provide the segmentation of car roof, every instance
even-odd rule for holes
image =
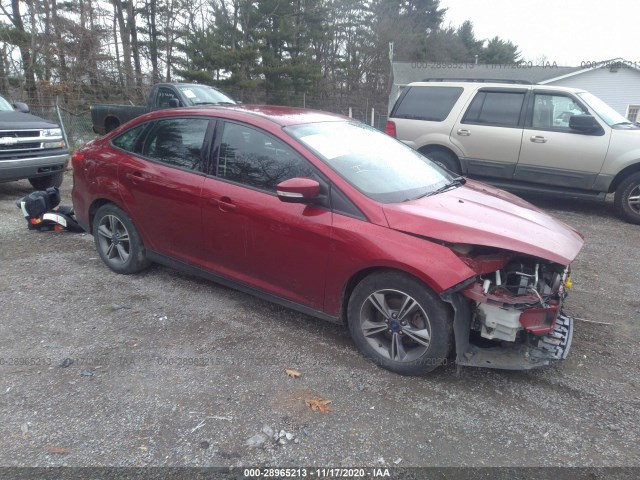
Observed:
[[[467,87],[475,90],[488,87],[491,88],[518,89],[518,90],[535,88],[537,90],[563,91],[575,93],[582,92],[586,90],[577,88],[560,86],[546,85],[500,82],[481,82],[459,81],[425,81],[423,82],[412,82],[407,87],[422,86],[449,87]]]
[[[174,115],[178,115],[187,113],[210,114],[214,111],[217,116],[240,120],[240,119],[250,117],[258,117],[275,123],[281,126],[287,126],[301,124],[334,121],[338,121],[353,120],[348,117],[317,110],[292,107],[265,105],[222,105],[220,106],[212,105],[210,106],[200,106],[176,108],[162,111],[163,112],[170,112]]]

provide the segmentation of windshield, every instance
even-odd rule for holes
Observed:
[[[189,106],[198,105],[215,104],[226,103],[235,104],[235,101],[220,91],[212,87],[204,85],[183,85],[177,87],[183,94],[189,103]]]
[[[610,127],[618,124],[624,124],[631,123],[624,117],[603,101],[591,93],[584,92],[577,95],[588,104],[602,120],[606,122]]]
[[[0,111],[14,111],[14,109],[9,102],[2,97],[0,95]]]
[[[452,181],[453,176],[401,142],[379,131],[358,122],[321,122],[285,127],[286,131],[314,152],[328,165],[342,177],[366,196],[382,203],[395,203],[422,197],[443,187]]]

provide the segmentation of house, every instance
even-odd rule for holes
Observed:
[[[419,62],[392,62],[392,84],[389,102],[389,112],[403,88],[410,83],[429,79],[454,81],[459,80],[471,80],[486,81],[493,80],[579,88],[587,90],[597,96],[632,122],[640,121],[640,64],[619,59],[597,62],[584,62],[578,67],[566,67],[548,63],[541,65],[534,65],[530,62],[521,62],[517,64],[494,64]]]

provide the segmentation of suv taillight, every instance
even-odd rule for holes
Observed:
[[[395,138],[397,136],[396,133],[396,127],[395,122],[391,121],[387,121],[385,129],[385,133]]]

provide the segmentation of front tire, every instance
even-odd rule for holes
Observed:
[[[150,262],[146,257],[144,245],[138,232],[129,216],[120,208],[112,204],[106,204],[99,208],[94,217],[92,229],[96,248],[103,262],[113,271],[120,274],[130,274],[139,272],[149,266]]]
[[[615,193],[614,204],[616,212],[621,218],[630,223],[636,224],[640,224],[640,172],[637,172],[624,179],[618,186]]]
[[[33,188],[37,190],[45,190],[51,187],[60,187],[63,181],[64,175],[64,171],[59,172],[45,176],[30,178],[28,179]]]
[[[373,274],[367,277],[356,286],[349,300],[347,313],[349,329],[352,337],[361,352],[383,368],[402,375],[423,375],[445,363],[453,343],[451,314],[446,304],[427,286],[415,278],[399,272],[386,271]]]

